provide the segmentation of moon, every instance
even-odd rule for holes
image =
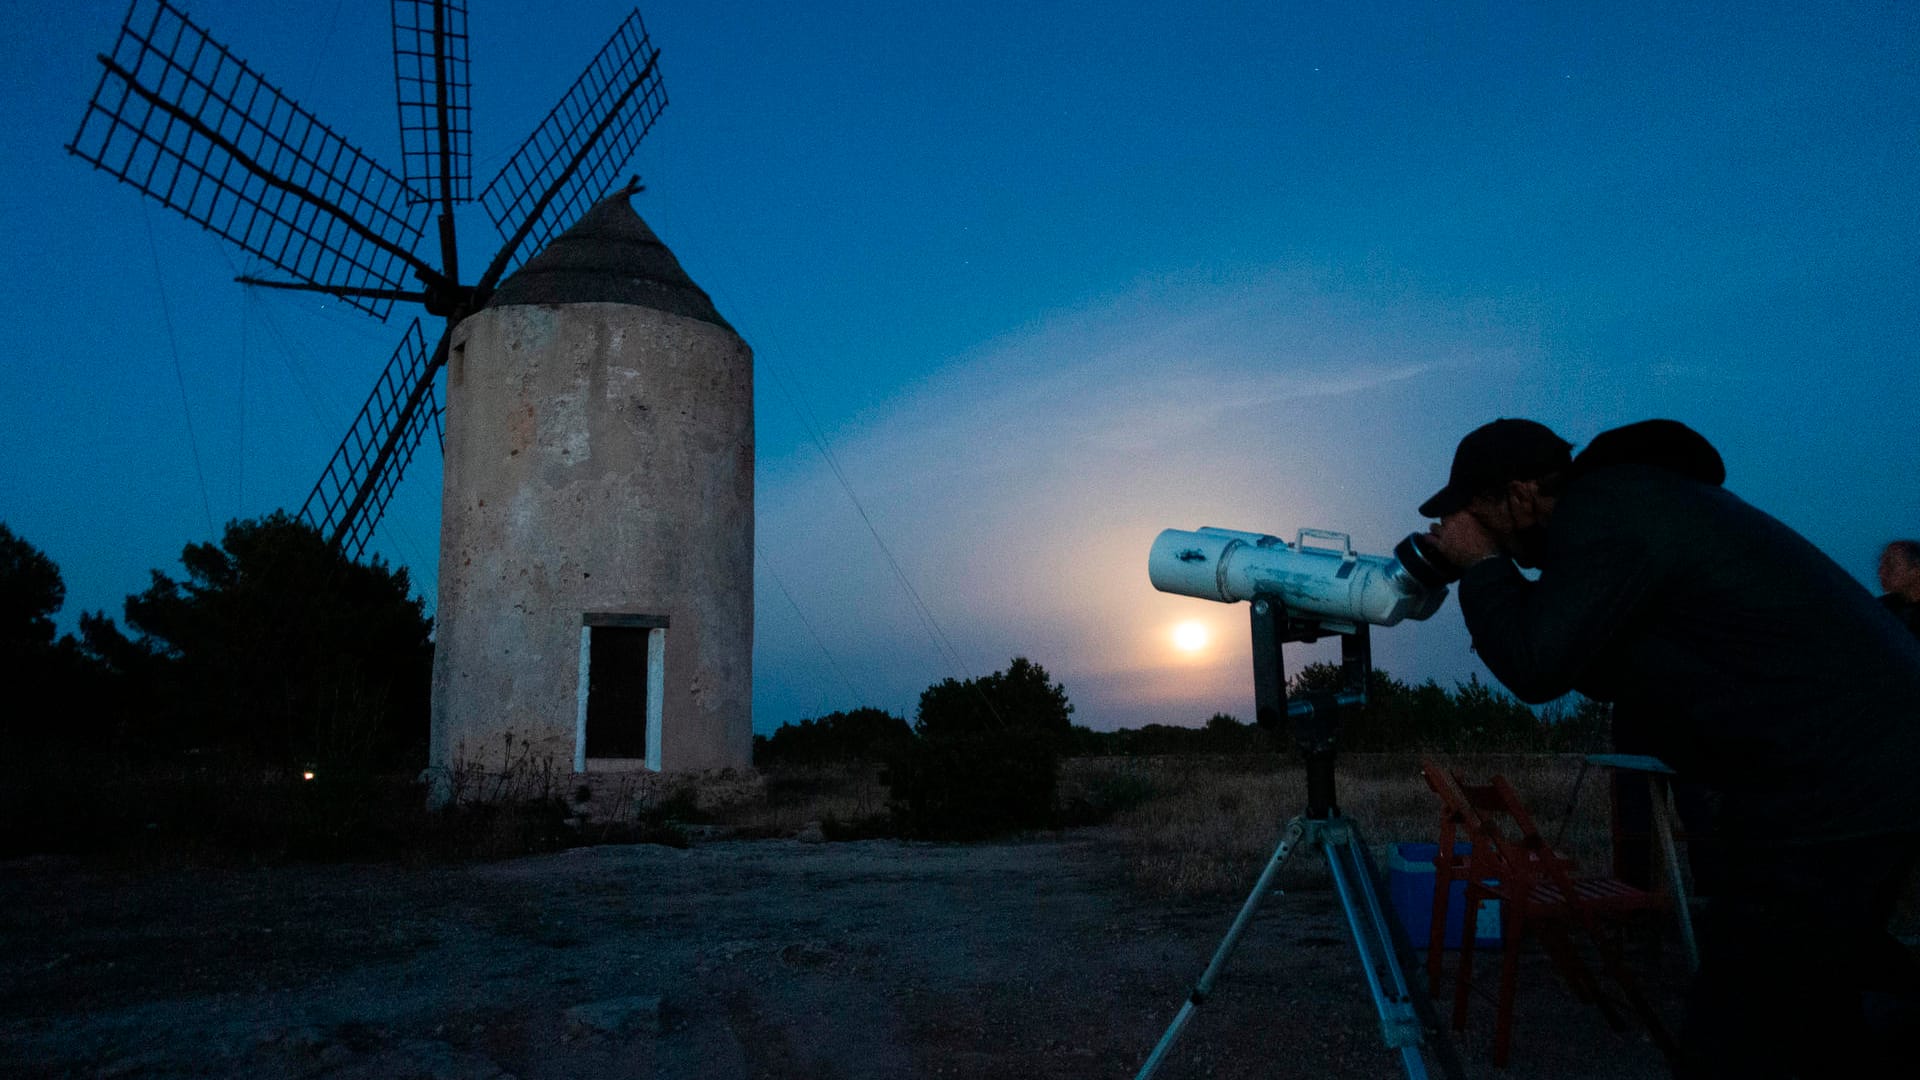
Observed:
[[[1175,647],[1182,652],[1191,654],[1200,652],[1209,644],[1211,636],[1209,629],[1204,623],[1197,621],[1186,621],[1174,627],[1172,636]]]

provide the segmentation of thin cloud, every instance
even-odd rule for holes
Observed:
[[[883,536],[978,675],[1017,654],[1033,655],[1101,714],[1164,709],[1236,686],[1245,664],[1230,660],[1245,619],[1233,608],[1155,593],[1146,582],[1144,554],[1158,528],[1208,523],[1279,529],[1332,521],[1352,490],[1373,484],[1353,463],[1305,456],[1273,418],[1291,411],[1360,426],[1383,395],[1410,395],[1421,381],[1489,360],[1458,342],[1421,339],[1418,313],[1344,305],[1283,278],[1217,292],[1180,288],[1106,304],[1012,334],[896,399],[886,411],[832,437],[835,456]],[[953,672],[938,655],[835,478],[817,459],[772,470],[760,497],[760,529],[768,554],[836,655],[892,685],[895,700]],[[1162,638],[1164,626],[1194,616],[1218,620],[1222,650],[1208,664],[1174,660]],[[768,640],[763,630],[763,664],[825,664],[810,641]],[[1261,505],[1288,507],[1288,522],[1237,521]],[[760,602],[788,606],[769,589]]]

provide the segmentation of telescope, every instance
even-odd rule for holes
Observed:
[[[1160,533],[1149,552],[1150,582],[1160,591],[1228,603],[1249,601],[1264,595],[1278,600],[1292,620],[1318,622],[1331,632],[1350,633],[1362,624],[1392,626],[1406,619],[1423,620],[1435,613],[1447,597],[1446,584],[1454,577],[1446,563],[1427,551],[1418,532],[1401,541],[1390,557],[1358,554],[1347,534],[1318,529],[1300,529],[1292,544],[1272,535],[1208,527],[1192,531],[1168,529]]]
[[[1402,958],[1413,954],[1377,885],[1378,871],[1356,824],[1339,812],[1335,789],[1335,760],[1341,716],[1364,708],[1371,669],[1370,628],[1427,619],[1440,608],[1457,573],[1421,533],[1409,535],[1387,556],[1357,554],[1347,533],[1301,528],[1291,544],[1272,535],[1208,527],[1160,532],[1149,552],[1149,578],[1160,591],[1225,603],[1249,603],[1256,724],[1273,730],[1286,717],[1306,771],[1307,811],[1293,820],[1208,966],[1135,1079],[1151,1080],[1198,1006],[1206,1000],[1229,955],[1292,852],[1305,846],[1325,855],[1388,1046],[1399,1053],[1409,1080],[1427,1080],[1426,1054],[1431,1053],[1449,1078],[1463,1075],[1457,1058],[1424,993],[1424,980],[1408,980]],[[1341,640],[1340,686],[1336,690],[1288,694],[1282,653],[1285,643],[1314,641],[1333,634]]]

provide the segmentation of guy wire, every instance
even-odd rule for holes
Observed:
[[[142,215],[149,243],[156,282],[156,293],[159,298],[168,338],[172,363],[181,400],[184,418],[209,535],[217,538],[218,532],[213,519],[204,470],[198,448],[174,327],[160,266],[156,242],[150,220],[143,201]]]
[[[785,365],[777,359],[773,349],[756,350],[756,356],[765,359],[785,399],[875,542],[896,579],[908,596],[915,614],[922,622],[934,644],[965,676],[996,725],[1003,728],[1007,725],[991,700],[980,687],[978,679],[960,655],[937,618],[915,588],[858,497],[810,412],[795,392]]]

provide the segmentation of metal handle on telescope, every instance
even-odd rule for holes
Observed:
[[[1358,556],[1352,545],[1351,538],[1349,534],[1329,530],[1302,528],[1298,532],[1294,546],[1296,550],[1306,550],[1306,538],[1338,541],[1343,560],[1349,562],[1357,560]]]

